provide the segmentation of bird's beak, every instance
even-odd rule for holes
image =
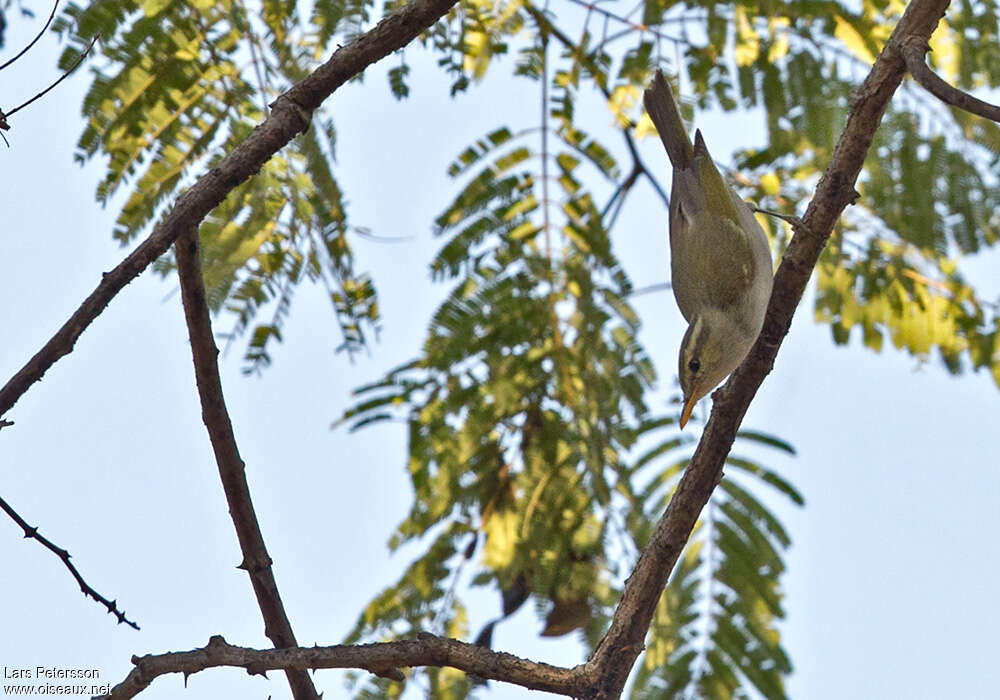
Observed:
[[[680,420],[680,426],[682,430],[690,418],[694,407],[697,402],[697,398],[693,396],[686,398],[684,404]]]

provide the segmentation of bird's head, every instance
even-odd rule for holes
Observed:
[[[707,309],[693,318],[682,340],[679,358],[679,375],[683,396],[683,408],[680,423],[681,429],[686,425],[697,402],[722,382],[743,360],[755,340],[727,312],[716,309]]]

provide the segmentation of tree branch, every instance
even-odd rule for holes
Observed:
[[[254,508],[245,473],[245,465],[239,453],[223,394],[217,359],[219,352],[214,340],[204,284],[198,234],[194,227],[182,233],[174,246],[185,317],[190,337],[197,386],[202,409],[202,416],[210,438],[230,513],[237,535],[243,559],[239,567],[247,571],[265,624],[265,633],[276,648],[295,647],[297,643],[279,594],[271,566],[272,561],[267,551]],[[288,669],[286,673],[295,700],[320,700],[310,676],[304,670]]]
[[[901,51],[908,71],[916,81],[929,92],[947,104],[995,122],[1000,122],[1000,107],[981,100],[951,85],[939,76],[926,64],[925,57],[930,48],[926,37],[918,36],[909,36],[903,42]]]
[[[163,217],[143,243],[111,271],[103,274],[101,282],[49,341],[0,390],[0,419],[4,416],[22,395],[58,360],[71,352],[78,338],[122,289],[158,258],[166,252],[182,232],[194,229],[234,188],[257,172],[266,161],[309,125],[308,115],[345,82],[371,64],[405,45],[433,24],[454,4],[457,0],[414,0],[409,4],[381,21],[377,26],[335,52],[328,61],[276,100],[268,117],[238,146],[177,199],[173,209]]]
[[[906,70],[902,49],[907,37],[929,38],[948,5],[948,0],[912,0],[861,87],[854,96],[845,127],[803,219],[803,225],[795,232],[776,274],[763,331],[747,357],[722,389],[715,392],[712,413],[699,445],[649,543],[628,580],[609,630],[587,665],[598,670],[599,685],[591,697],[600,700],[618,699],[635,660],[641,651],[652,616],[668,578],[714,488],[721,481],[723,466],[743,417],[760,384],[773,367],[774,360],[817,261],[841,213],[858,198],[853,187],[883,115]]]
[[[90,597],[105,607],[109,614],[114,614],[120,624],[124,623],[137,630],[141,629],[136,623],[127,619],[124,613],[117,608],[117,601],[108,599],[101,595],[88,584],[70,560],[71,556],[67,550],[59,547],[47,538],[40,534],[37,527],[30,526],[4,499],[0,497],[0,508],[23,530],[25,538],[34,539],[57,556],[75,579],[85,597]]]
[[[252,674],[263,674],[268,670],[297,669],[304,673],[307,669],[338,668],[360,668],[378,674],[385,668],[420,666],[449,666],[482,678],[512,682],[526,688],[581,698],[586,685],[582,666],[567,669],[530,661],[506,653],[493,651],[484,647],[430,635],[423,635],[418,639],[353,646],[344,645],[273,650],[257,650],[230,645],[220,636],[213,636],[206,647],[185,652],[178,652],[131,658],[135,668],[103,698],[110,700],[126,700],[135,696],[162,674],[183,673],[185,677],[211,667],[242,667]]]

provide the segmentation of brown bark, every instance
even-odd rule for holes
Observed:
[[[278,591],[271,564],[254,508],[245,472],[245,465],[240,455],[223,394],[217,359],[219,352],[214,340],[204,284],[198,235],[192,230],[182,234],[175,244],[175,251],[183,305],[190,338],[197,387],[202,409],[202,417],[209,435],[232,521],[236,531],[243,559],[239,567],[247,571],[265,624],[265,634],[277,648],[296,647],[297,643]],[[318,700],[319,696],[308,674],[300,669],[286,669],[286,674],[295,700]]]
[[[1000,123],[1000,107],[979,99],[951,85],[935,73],[927,64],[925,59],[929,48],[927,40],[915,36],[903,45],[902,52],[908,70],[914,79],[929,92],[945,103],[981,117]]]
[[[189,651],[133,658],[134,668],[123,682],[113,688],[107,700],[123,700],[134,697],[158,676],[170,673],[190,674],[207,668],[226,666],[246,668],[251,674],[279,669],[358,668],[381,674],[381,669],[411,666],[449,666],[482,678],[510,682],[530,689],[581,697],[585,688],[582,666],[567,669],[530,661],[508,654],[451,639],[428,636],[419,639],[353,646],[346,645],[276,650],[255,650],[229,645],[221,636],[212,637],[206,647]]]

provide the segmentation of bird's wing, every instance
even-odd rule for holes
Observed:
[[[721,217],[703,218],[702,222],[695,220],[691,237],[684,247],[673,247],[671,261],[673,289],[682,314],[689,321],[702,309],[707,307],[725,309],[746,299],[754,282],[758,265],[746,233],[735,221]]]
[[[689,321],[704,307],[726,308],[747,298],[754,281],[758,266],[750,237],[759,231],[747,231],[742,224],[748,223],[759,229],[751,214],[747,223],[746,206],[725,182],[712,160],[700,132],[696,132],[693,146],[688,137],[670,88],[662,73],[657,71],[650,85],[644,92],[644,104],[661,138],[673,166],[673,177],[670,207],[671,262],[673,290],[682,314]]]
[[[754,281],[757,267],[755,257],[746,231],[738,222],[726,217],[717,217],[700,232],[699,248],[707,263],[714,268],[716,274],[708,274],[703,277],[705,302],[713,307],[723,309],[739,303],[747,297]]]
[[[702,305],[725,308],[746,299],[758,272],[758,257],[755,253],[753,236],[764,238],[764,233],[746,205],[725,181],[712,160],[700,132],[696,131],[691,168],[686,171],[673,171],[677,186],[672,193],[680,206],[689,209],[687,216],[672,216],[671,224],[678,224],[677,235],[683,237],[684,244],[673,248],[681,250],[689,273],[685,276],[693,280],[692,302],[694,306]]]

